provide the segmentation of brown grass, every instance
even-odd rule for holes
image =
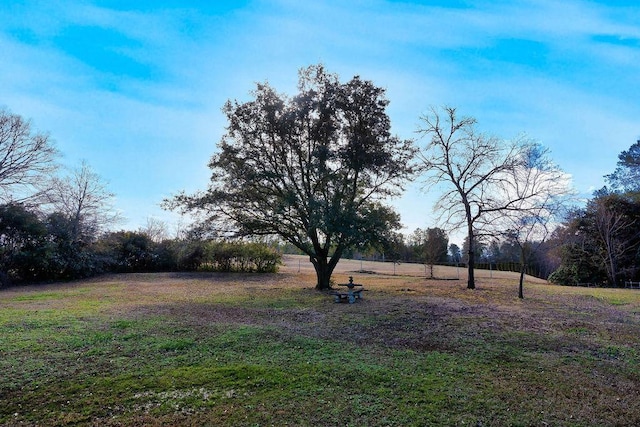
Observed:
[[[10,289],[0,292],[1,332],[6,333],[3,371],[14,385],[0,387],[0,420],[6,425],[67,425],[78,424],[143,425],[422,425],[633,425],[640,423],[640,291],[557,287],[528,277],[524,301],[517,298],[517,274],[479,271],[476,291],[466,289],[465,276],[454,268],[439,268],[436,275],[444,280],[428,280],[412,265],[396,265],[395,276],[391,264],[363,263],[362,274],[359,261],[342,260],[334,275],[335,283],[345,283],[350,275],[365,287],[364,299],[352,305],[333,303],[331,296],[316,291],[314,270],[304,257],[287,256],[280,274],[140,274],[107,276],[87,281]],[[86,334],[112,334],[114,341],[95,341],[100,355],[91,357],[91,365],[83,365],[81,353],[56,355],[68,372],[74,372],[81,391],[87,375],[111,378],[130,371],[132,375],[153,377],[153,368],[186,370],[201,366],[257,366],[278,373],[282,363],[295,370],[308,363],[331,376],[343,374],[330,357],[309,361],[301,342],[312,343],[323,354],[324,348],[343,351],[361,360],[359,381],[334,384],[322,376],[301,385],[300,379],[279,379],[280,393],[254,388],[245,392],[250,404],[231,399],[239,386],[219,393],[225,405],[191,411],[163,409],[156,413],[141,411],[140,399],[194,399],[212,391],[201,391],[202,374],[197,374],[193,384],[118,392],[123,399],[136,402],[105,411],[98,401],[87,400],[83,405],[97,405],[85,415],[80,407],[69,413],[53,407],[47,415],[34,415],[50,396],[59,394],[64,401],[82,398],[58,388],[65,377],[41,367],[59,347],[60,338],[43,329],[43,336],[35,335],[33,318],[45,325],[56,323],[49,316],[64,316],[54,330],[66,330],[66,318],[82,324]],[[128,344],[107,327],[115,322],[158,322],[162,318],[161,331],[146,328],[136,332],[158,348],[176,348],[167,356],[143,350],[125,350]],[[355,414],[352,406],[303,399],[318,387],[382,404],[367,415]],[[211,349],[221,333],[247,333],[243,328],[259,332],[275,354],[262,353],[257,342],[238,341],[226,357],[224,347]],[[28,383],[34,365],[47,379],[35,388]],[[113,359],[129,361],[114,372]],[[292,396],[298,407],[280,400],[282,396]],[[199,352],[181,349],[195,345]],[[11,317],[12,310],[27,318]],[[186,354],[198,361],[185,362]],[[43,345],[42,353],[31,349]]]

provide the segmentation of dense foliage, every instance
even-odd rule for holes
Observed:
[[[224,109],[228,122],[227,131],[209,165],[212,171],[211,184],[206,192],[193,195],[179,195],[168,205],[203,215],[202,228],[207,232],[248,236],[278,236],[308,255],[316,270],[318,289],[329,289],[331,273],[348,248],[371,246],[388,240],[393,230],[399,228],[399,216],[389,207],[382,203],[385,198],[399,194],[402,184],[411,172],[410,162],[414,152],[411,141],[402,141],[391,135],[384,90],[356,76],[344,84],[318,64],[300,71],[299,94],[291,98],[279,94],[267,84],[258,84],[250,102],[228,102]]]
[[[72,279],[86,277],[107,272],[205,271],[246,272],[276,272],[281,260],[280,252],[263,243],[223,242],[173,239],[155,242],[146,233],[125,231],[111,232],[92,240],[81,239],[74,231],[73,221],[60,212],[42,216],[20,204],[0,205],[0,277],[2,284]]]
[[[561,243],[560,250],[561,266],[549,279],[555,283],[571,285],[578,284],[591,284],[613,286],[623,286],[626,281],[640,281],[640,198],[635,193],[610,193],[600,190],[584,209],[574,211],[562,229],[558,231],[558,239]]]
[[[638,177],[640,177],[640,140],[620,154],[617,169],[606,177],[612,188],[606,187],[596,192],[585,208],[573,211],[562,228],[555,234],[559,247],[560,267],[551,275],[550,280],[555,283],[568,285],[583,284],[591,284],[611,286],[622,286],[629,281],[640,281],[640,190]]]

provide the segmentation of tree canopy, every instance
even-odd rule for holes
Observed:
[[[616,171],[605,177],[611,188],[605,187],[595,192],[584,208],[574,210],[568,217],[558,237],[560,266],[550,277],[551,281],[561,284],[571,284],[586,283],[619,286],[628,281],[640,281],[640,140],[619,154]]]
[[[618,157],[617,168],[613,173],[605,177],[613,189],[629,192],[640,193],[640,139],[628,149],[621,152]]]
[[[223,109],[228,121],[227,131],[209,165],[213,173],[208,190],[193,195],[179,194],[168,205],[201,214],[200,228],[205,231],[239,236],[276,235],[289,242],[308,255],[316,270],[318,290],[329,288],[331,275],[345,249],[377,244],[384,241],[399,224],[399,215],[383,203],[386,198],[399,194],[405,181],[412,172],[411,162],[414,152],[412,141],[399,139],[391,134],[391,123],[386,111],[388,103],[383,89],[357,76],[342,84],[337,75],[328,73],[321,64],[300,70],[298,92],[293,98],[278,94],[268,83],[258,84],[249,102],[228,101]]]
[[[0,201],[13,201],[28,198],[37,192],[36,187],[56,169],[55,159],[58,153],[47,134],[33,131],[30,121],[23,119],[20,115],[14,114],[5,109],[0,109]]]

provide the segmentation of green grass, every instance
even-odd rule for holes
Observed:
[[[161,280],[145,274],[144,281],[135,276],[122,276],[123,283],[56,285],[54,290],[34,288],[0,292],[0,425],[328,425],[374,426],[409,425],[633,425],[640,422],[640,334],[640,320],[634,310],[640,305],[637,293],[529,286],[529,298],[519,302],[503,284],[485,285],[477,293],[450,284],[424,283],[414,278],[388,286],[383,278],[371,277],[371,291],[357,305],[334,304],[330,297],[300,286],[287,275],[269,275],[268,279],[234,282],[233,276],[207,276],[207,280]]]

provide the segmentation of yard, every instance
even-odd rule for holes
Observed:
[[[335,304],[331,296],[313,290],[315,275],[304,258],[288,257],[286,266],[278,274],[144,274],[107,276],[87,281],[13,288],[0,291],[0,425],[146,425],[312,426],[537,425],[640,425],[640,290],[556,287],[534,280],[525,283],[525,300],[517,299],[517,274],[478,271],[477,290],[466,290],[464,271],[439,269],[435,275],[443,280],[427,280],[404,265],[362,265],[357,261],[341,262],[335,276],[336,283],[346,283],[350,275],[365,287],[364,299],[352,304]]]

